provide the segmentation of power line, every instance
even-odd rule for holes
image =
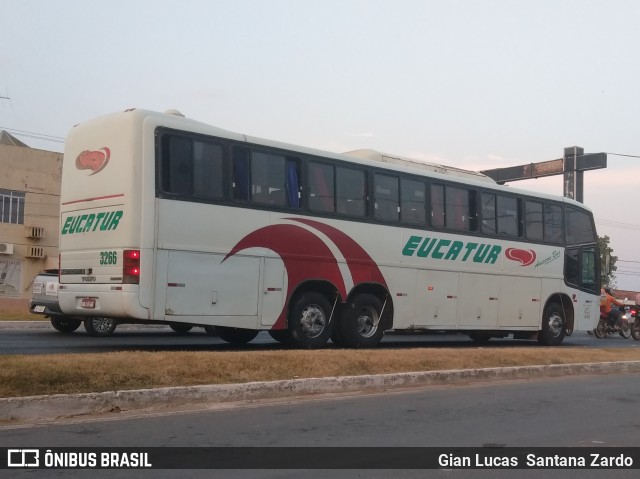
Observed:
[[[595,222],[605,226],[630,230],[640,230],[640,225],[621,222],[617,221],[595,218]]]
[[[613,153],[605,153],[608,155],[621,156],[625,157],[640,158],[640,156],[638,155],[625,154]]]
[[[19,135],[37,139],[55,142],[64,143],[64,138],[56,136],[45,134],[21,130],[0,126],[0,128]]]

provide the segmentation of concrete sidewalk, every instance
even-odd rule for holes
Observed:
[[[16,425],[22,423],[44,422],[95,414],[152,411],[204,407],[237,401],[249,401],[328,394],[361,393],[383,391],[387,389],[427,387],[431,386],[458,385],[493,381],[516,380],[582,375],[631,373],[640,373],[640,361],[495,368],[422,372],[340,377],[316,378],[234,384],[195,386],[63,395],[5,398],[0,398],[0,425]]]

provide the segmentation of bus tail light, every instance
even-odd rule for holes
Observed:
[[[140,272],[141,271],[140,264],[140,250],[123,250],[123,284],[139,284]]]

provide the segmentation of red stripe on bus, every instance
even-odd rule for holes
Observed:
[[[126,195],[122,194],[116,194],[114,195],[110,195],[106,196],[89,198],[85,199],[71,201],[62,203],[62,205],[68,205],[77,203],[88,202],[92,201],[108,199],[120,197],[124,197]]]

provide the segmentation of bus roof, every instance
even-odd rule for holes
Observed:
[[[148,118],[153,119],[158,125],[199,134],[208,135],[270,147],[286,150],[318,157],[346,161],[357,164],[372,166],[377,162],[381,168],[402,172],[417,174],[445,181],[455,180],[480,187],[556,201],[562,201],[590,211],[585,205],[574,200],[557,195],[536,192],[497,184],[494,180],[482,173],[444,165],[424,162],[409,158],[368,149],[363,149],[342,153],[336,153],[277,141],[256,137],[219,128],[206,123],[188,118],[183,115],[177,110],[168,110],[163,113],[149,110],[132,108],[124,111],[106,115],[103,118],[125,115],[137,115],[141,122]],[[100,118],[86,122],[100,121]]]

